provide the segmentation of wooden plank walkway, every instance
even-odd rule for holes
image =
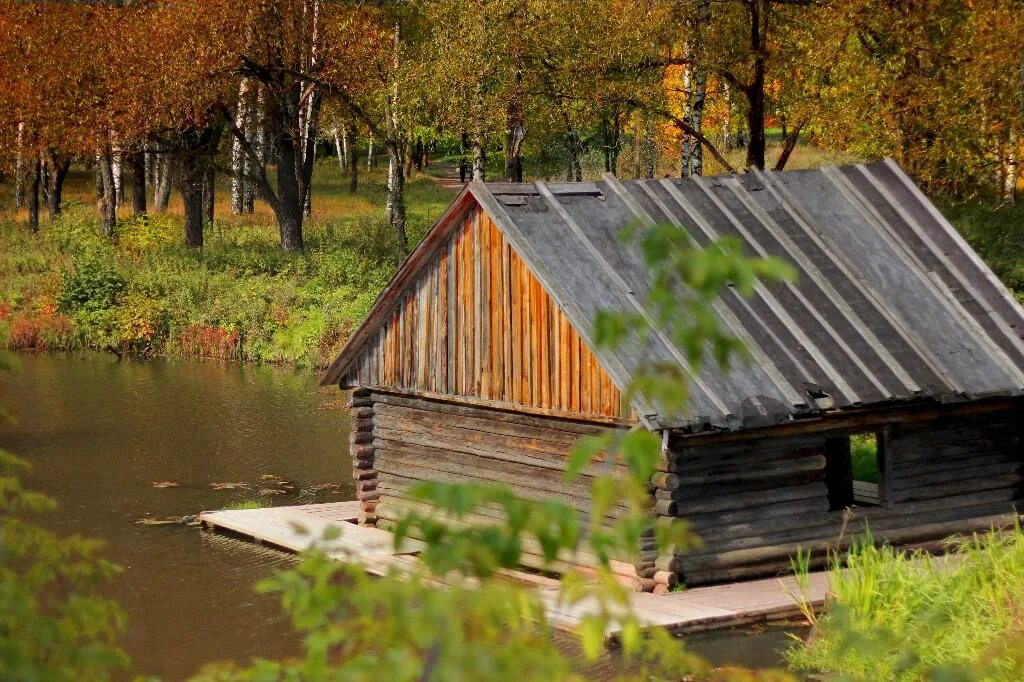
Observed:
[[[202,512],[198,518],[205,528],[225,530],[291,552],[300,552],[317,545],[339,560],[357,562],[371,574],[383,575],[392,567],[409,570],[419,562],[415,557],[423,544],[409,539],[396,553],[391,532],[355,524],[358,502],[334,503],[255,509]],[[828,573],[818,572],[810,575],[806,592],[802,592],[793,577],[774,578],[695,588],[663,595],[631,593],[631,609],[645,627],[665,627],[674,633],[688,633],[800,617],[799,597],[816,610],[823,604],[829,587]],[[536,588],[541,599],[546,604],[553,626],[572,631],[588,613],[596,612],[598,604],[585,601],[570,605],[561,603],[557,580],[527,572],[505,571],[504,576]],[[335,539],[323,540],[324,534],[331,525],[342,531]],[[613,625],[606,635],[612,639],[619,629]]]

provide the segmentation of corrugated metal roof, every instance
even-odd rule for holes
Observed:
[[[490,214],[511,244],[586,339],[600,309],[645,313],[643,303],[651,277],[638,249],[619,240],[623,227],[635,222],[675,224],[701,246],[728,234],[741,240],[749,256],[774,256],[791,263],[799,276],[793,283],[760,285],[750,300],[728,290],[715,305],[720,319],[751,351],[752,361],[725,371],[708,362],[692,375],[688,413],[674,416],[639,400],[633,407],[652,426],[733,429],[775,423],[820,412],[916,400],[958,401],[1024,393],[1024,312],[998,279],[893,161],[787,172],[761,172],[701,178],[620,181],[610,175],[595,183],[470,183],[380,296],[368,318],[326,373],[324,383],[336,383],[384,310],[445,236],[452,212],[472,197]],[[617,349],[592,348],[610,376],[622,387],[644,363],[676,363],[688,371],[685,352],[650,319],[652,330],[643,346],[628,343]]]
[[[726,234],[740,238],[750,256],[775,256],[792,264],[799,276],[792,284],[760,285],[750,300],[728,290],[715,307],[721,321],[750,348],[753,360],[725,372],[708,362],[692,378],[690,407],[686,415],[666,415],[647,405],[636,405],[638,412],[660,426],[736,428],[775,422],[820,411],[826,403],[837,409],[923,399],[950,401],[1020,394],[1024,388],[1024,312],[999,281],[895,163],[887,162],[787,172],[755,172],[742,175],[621,182],[609,174],[597,183],[544,183],[480,185],[472,191],[578,329],[588,329],[599,309],[641,312],[651,278],[638,250],[619,240],[621,229],[632,222],[671,223],[686,231],[700,247]],[[677,363],[686,368],[685,352],[653,323],[646,345],[594,350],[615,380],[625,383],[642,363]]]

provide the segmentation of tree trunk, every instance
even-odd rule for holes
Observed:
[[[747,114],[747,124],[750,136],[747,147],[746,166],[763,170],[765,166],[766,139],[765,134],[765,79],[767,52],[768,15],[770,6],[770,0],[752,0],[748,5],[751,21],[751,44],[753,59],[751,78],[744,89],[744,93],[748,101]]]
[[[99,176],[100,180],[98,187],[98,208],[101,219],[101,224],[104,234],[109,237],[114,236],[117,222],[114,175],[113,170],[113,155],[108,145],[98,155]]]
[[[233,215],[240,215],[245,210],[245,190],[248,183],[247,174],[247,154],[243,146],[243,142],[237,137],[232,137],[231,162],[231,211]],[[245,135],[250,128],[249,121],[247,96],[248,78],[242,78],[238,93],[235,126]]]
[[[349,192],[353,194],[358,191],[358,179],[359,165],[357,140],[358,130],[354,122],[349,127],[348,143],[350,152],[349,163],[350,179],[349,188]]]
[[[1004,183],[1002,194],[1004,200],[1011,203],[1015,201],[1017,186],[1020,170],[1020,160],[1018,154],[1019,145],[1017,133],[1011,130],[1008,141],[1006,153],[1004,157],[1005,170]]]
[[[296,152],[294,142],[285,130],[278,138],[278,149],[279,161],[277,166],[278,188],[278,205],[276,211],[282,248],[288,251],[300,251],[304,248],[302,231],[303,213],[303,198],[301,194],[297,174]]]
[[[154,191],[153,207],[155,212],[161,214],[165,212],[168,208],[171,190],[173,183],[173,169],[169,157],[164,153],[159,153],[154,155],[155,162],[157,169],[158,181],[155,186]]]
[[[650,115],[646,115],[645,120],[643,140],[643,144],[644,166],[643,170],[645,178],[653,179],[655,175],[657,166],[657,152],[654,140],[653,120]]]
[[[406,206],[404,196],[404,190],[405,180],[403,172],[403,164],[402,151],[400,145],[395,143],[389,143],[388,147],[389,157],[386,209],[389,222],[395,232],[400,262],[404,260],[408,249],[408,243],[406,231]]]
[[[202,197],[203,221],[204,225],[212,224],[214,219],[215,193],[215,170],[211,161],[213,160],[209,160],[203,164]]]
[[[686,80],[686,97],[687,109],[684,115],[684,120],[697,134],[702,134],[703,115],[705,106],[708,74],[707,69],[696,61],[696,56],[703,50],[703,29],[710,17],[710,0],[700,0],[694,37],[690,52],[694,62],[685,68]],[[690,135],[684,135],[681,171],[681,176],[703,176],[703,147],[697,137]]]
[[[185,240],[186,245],[193,248],[202,248],[204,241],[204,196],[205,172],[198,158],[192,154],[186,154],[183,159],[179,182],[184,208],[184,218]]]
[[[415,154],[415,166],[417,172],[422,172],[424,165],[424,145],[421,136],[417,135],[414,156]]]
[[[132,200],[133,214],[136,219],[140,218],[146,214],[146,152],[140,149],[131,154],[129,160],[130,170],[132,177],[133,184],[132,193]]]
[[[724,108],[724,114],[722,122],[722,147],[723,151],[731,151],[734,147],[734,140],[732,134],[732,103],[731,88],[727,81],[723,86],[724,99],[725,103]]]
[[[70,167],[71,157],[63,157],[58,154],[51,152],[49,156],[50,171],[47,176],[48,180],[47,194],[49,219],[52,221],[62,213],[62,194],[63,184]]]
[[[783,171],[797,143],[804,124],[801,123],[788,129],[784,137],[782,149],[774,167],[775,171]]]
[[[580,158],[582,151],[582,144],[581,139],[577,131],[570,129],[565,134],[566,166],[566,180],[570,182],[578,182],[582,180],[582,170]]]
[[[123,204],[123,169],[122,156],[121,152],[115,151],[112,155],[112,174],[114,186],[114,203],[115,209]]]
[[[339,174],[343,179],[346,169],[346,160],[347,152],[344,148],[343,140],[336,126],[333,127],[331,132],[335,145],[335,149],[339,167]]]
[[[521,105],[514,99],[509,104],[507,112],[507,131],[505,145],[505,168],[504,179],[508,182],[523,183],[523,175],[522,156],[526,131],[524,118]]]
[[[15,209],[19,209],[24,205],[25,193],[25,185],[26,165],[23,156],[24,132],[25,126],[24,122],[19,122],[16,143],[15,180]]]
[[[369,134],[368,143],[367,170],[370,171],[373,169],[375,163],[374,144],[374,136],[371,130]]]
[[[39,200],[42,165],[39,157],[37,156],[34,162],[28,196],[28,227],[30,232],[34,234],[39,232]]]
[[[318,118],[322,99],[319,91],[314,89],[309,98],[304,119],[302,145],[302,154],[297,173],[304,214],[305,218],[311,216],[311,189],[316,150],[316,143],[318,135]]]

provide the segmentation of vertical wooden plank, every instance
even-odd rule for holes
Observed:
[[[560,408],[564,410],[571,409],[570,381],[571,375],[571,348],[572,342],[571,329],[564,314],[560,310],[559,317],[560,339],[559,355],[560,375],[559,384]]]
[[[545,294],[541,290],[541,285],[533,275],[529,274],[529,355],[530,359],[529,374],[529,396],[530,404],[535,407],[545,407],[541,399],[541,382],[544,378],[541,372],[542,363],[541,358],[541,326],[543,322],[541,315],[541,297]]]
[[[472,261],[473,287],[472,309],[473,355],[474,368],[473,375],[473,393],[480,396],[483,390],[484,372],[482,364],[484,317],[481,310],[483,273],[482,268],[484,252],[481,242],[481,212],[479,208],[473,212],[472,232],[473,236],[473,248],[471,254]]]
[[[532,326],[531,313],[531,300],[532,296],[531,277],[525,263],[520,260],[519,287],[522,298],[521,312],[522,316],[522,329],[520,339],[521,346],[520,355],[522,362],[520,374],[521,386],[520,403],[528,405],[532,404],[531,375],[533,360],[530,342]]]
[[[577,413],[580,409],[580,340],[578,335],[573,329],[572,334],[572,342],[570,352],[570,368],[569,372],[570,380],[570,410]]]
[[[490,399],[501,400],[504,392],[503,377],[503,365],[502,310],[503,299],[501,286],[503,237],[489,216],[486,221],[489,237],[489,297],[488,312],[490,332],[489,344],[491,383]]]
[[[455,255],[456,251],[457,235],[449,241],[447,260],[447,297],[446,301],[447,313],[447,350],[446,357],[447,367],[446,372],[447,392],[451,394],[457,394],[456,374],[457,360],[456,340],[457,336],[457,306],[455,293],[456,259]]]
[[[589,350],[585,344],[581,342],[580,371],[580,411],[584,414],[591,414],[591,376],[593,368],[590,361],[591,357]]]
[[[516,253],[512,252],[510,256],[510,283],[512,288],[511,297],[512,305],[511,326],[512,368],[511,402],[521,403],[522,395],[522,359],[521,354],[522,346],[521,342],[522,322],[521,262]]]
[[[473,278],[474,228],[475,216],[471,215],[467,219],[465,237],[465,245],[463,251],[461,287],[462,288],[463,318],[464,323],[461,340],[464,350],[464,366],[462,390],[462,395],[470,395],[475,392],[475,379],[476,375],[475,358],[475,346],[474,342],[475,328],[473,297]]]
[[[540,363],[539,369],[540,375],[538,384],[540,389],[539,402],[540,406],[547,409],[551,408],[550,393],[551,380],[550,371],[550,334],[551,328],[550,315],[551,299],[541,288],[541,295],[539,299],[539,345],[537,352]]]
[[[503,369],[503,401],[513,402],[513,374],[512,329],[512,283],[511,248],[506,240],[502,243],[502,296],[503,300],[502,313]]]

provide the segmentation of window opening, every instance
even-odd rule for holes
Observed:
[[[827,438],[825,443],[826,477],[830,510],[839,510],[851,506],[878,506],[885,503],[884,486],[885,469],[884,464],[884,440],[881,433],[867,432],[848,436]]]

